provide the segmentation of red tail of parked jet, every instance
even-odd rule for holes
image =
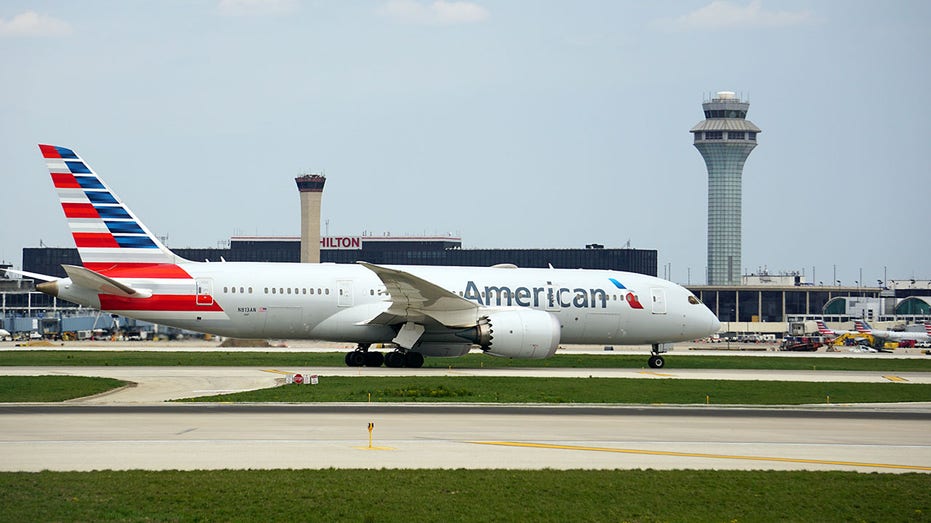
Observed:
[[[822,320],[816,320],[817,325],[819,334],[823,336],[831,337],[836,336],[836,332],[828,328]]]

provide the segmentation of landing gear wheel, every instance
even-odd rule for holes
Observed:
[[[405,358],[404,354],[398,351],[392,351],[385,354],[385,360],[384,362],[385,366],[392,368],[399,368],[404,366]]]
[[[382,352],[374,351],[368,351],[364,353],[364,365],[367,367],[381,367],[385,360],[384,354]]]
[[[654,355],[648,359],[649,367],[656,369],[663,368],[665,364],[665,360],[662,356]]]
[[[404,356],[404,366],[410,368],[419,368],[423,367],[424,359],[423,355],[417,352],[407,352]]]
[[[366,361],[365,353],[359,350],[355,350],[357,351],[348,352],[345,357],[345,362],[347,366],[352,367],[360,367],[364,365]]]

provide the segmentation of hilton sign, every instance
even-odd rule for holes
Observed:
[[[359,250],[362,248],[361,243],[361,237],[322,237],[320,241],[320,247],[323,249],[346,250]]]

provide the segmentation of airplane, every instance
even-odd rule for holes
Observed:
[[[39,144],[83,265],[63,265],[67,278],[10,270],[42,281],[36,290],[81,305],[145,321],[227,337],[303,339],[357,343],[357,348],[344,356],[347,366],[422,367],[425,357],[457,357],[477,346],[486,354],[509,358],[546,358],[554,354],[560,344],[650,344],[649,367],[661,368],[670,343],[706,337],[720,329],[718,318],[687,289],[666,280],[640,274],[606,270],[517,268],[512,265],[488,267],[419,266],[386,266],[371,264],[220,262],[197,262],[184,259],[165,247],[82,158],[69,148]],[[374,344],[390,344],[398,348],[388,353],[368,349]]]
[[[815,320],[817,325],[819,334],[822,336],[835,338],[843,335],[850,334],[862,334],[858,331],[840,330],[836,330],[828,328],[823,320]]]
[[[924,323],[925,333],[918,332],[875,330],[864,320],[855,320],[855,327],[858,332],[871,334],[875,337],[885,341],[891,341],[895,342],[900,341],[912,340],[919,342],[931,341],[931,323]]]
[[[823,320],[816,320],[819,334],[828,339],[833,343],[836,339],[846,335],[852,337],[857,344],[857,346],[864,350],[875,352],[869,345],[873,342],[865,336],[863,332],[844,330],[835,330],[827,327]]]

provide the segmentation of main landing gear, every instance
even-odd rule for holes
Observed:
[[[384,353],[377,351],[369,351],[369,344],[360,344],[356,350],[346,353],[345,360],[346,365],[350,367],[379,367],[383,365],[392,368],[399,368],[403,367],[414,368],[419,368],[423,366],[424,360],[423,355],[417,352],[396,350],[391,352]]]

